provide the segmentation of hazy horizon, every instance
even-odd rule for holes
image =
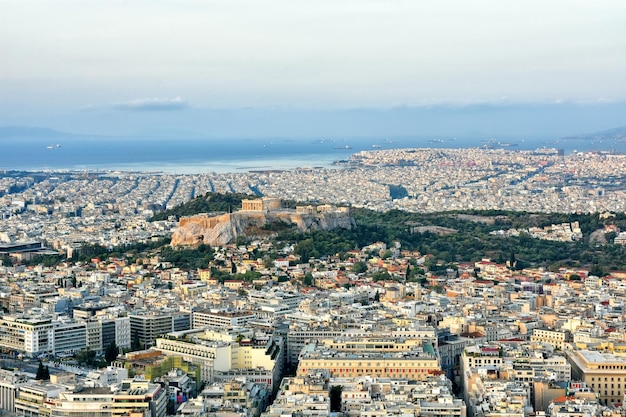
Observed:
[[[295,137],[386,135],[475,135],[558,136],[596,131],[626,125],[626,3],[619,0],[591,3],[581,0],[530,1],[519,3],[483,0],[468,3],[449,1],[322,0],[315,2],[272,0],[271,6],[251,0],[135,0],[62,1],[34,0],[0,2],[0,125],[45,127],[71,132],[106,135],[163,134],[168,131],[192,132],[210,137]]]
[[[210,110],[204,109],[189,109],[183,113],[176,113],[153,111],[127,115],[117,115],[117,123],[111,126],[109,117],[105,117],[100,113],[76,119],[55,118],[38,125],[14,124],[2,124],[0,127],[33,128],[51,129],[65,133],[89,136],[126,136],[160,138],[205,138],[209,139],[250,138],[268,139],[275,138],[309,139],[318,138],[388,138],[413,137],[417,138],[456,137],[463,139],[485,139],[491,137],[506,139],[547,139],[598,132],[626,126],[626,103],[577,104],[562,103],[558,104],[526,104],[449,106],[445,105],[380,109],[370,108],[335,110],[269,109],[259,108]],[[16,137],[25,136],[18,133]]]

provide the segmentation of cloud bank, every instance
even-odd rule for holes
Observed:
[[[174,98],[143,98],[122,102],[114,103],[113,108],[118,110],[133,111],[175,111],[182,110],[188,107],[188,102],[184,100],[179,96]]]

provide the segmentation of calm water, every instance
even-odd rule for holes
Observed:
[[[21,138],[17,139],[5,138],[0,139],[0,170],[105,170],[154,171],[175,173],[235,172],[263,169],[286,169],[298,167],[329,166],[335,161],[348,158],[351,154],[363,150],[421,147],[454,148],[478,147],[484,144],[479,140],[452,140],[384,139],[312,140],[302,139],[248,140],[244,139],[232,140],[180,140],[164,139],[154,140],[133,138],[75,137],[65,138]],[[567,153],[573,150],[611,150],[626,151],[626,142],[596,143],[577,141],[562,143],[539,140],[510,141],[514,146],[506,148],[511,150],[524,149],[535,149],[543,146],[565,148]]]

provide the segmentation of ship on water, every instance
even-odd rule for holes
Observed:
[[[482,148],[487,149],[494,149],[500,147],[500,148],[513,147],[518,146],[518,144],[516,143],[503,142],[496,139],[491,138],[491,139],[482,140],[483,145]]]
[[[59,144],[52,144],[47,146],[47,149],[57,149],[61,147],[61,145]]]

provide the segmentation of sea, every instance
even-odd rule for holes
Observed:
[[[578,140],[565,141],[540,139],[516,140],[435,138],[431,139],[420,138],[306,139],[279,138],[275,139],[156,139],[132,137],[91,137],[69,136],[68,137],[0,138],[0,171],[118,171],[155,172],[177,174],[221,173],[320,167],[329,168],[336,167],[335,162],[348,159],[351,154],[361,151],[374,151],[384,149],[413,148],[461,148],[498,147],[513,150],[530,150],[547,147],[564,149],[566,154],[577,151],[609,151],[626,152],[626,141],[597,142]]]

